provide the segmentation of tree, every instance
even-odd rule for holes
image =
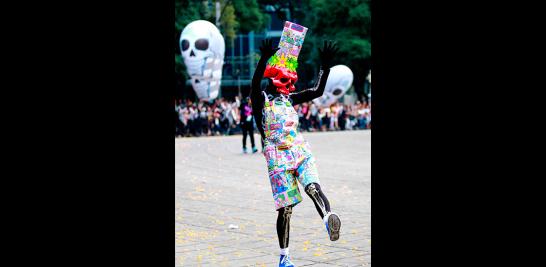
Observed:
[[[233,5],[235,9],[235,14],[239,23],[239,31],[244,34],[245,34],[251,31],[260,31],[264,30],[269,23],[269,15],[265,13],[256,0],[232,0]]]
[[[364,83],[371,66],[371,21],[370,0],[306,0],[302,2],[303,8],[306,12],[298,15],[304,15],[302,24],[310,29],[305,40],[306,44],[314,49],[306,49],[305,45],[302,50],[302,55],[309,59],[306,64],[318,64],[318,48],[322,46],[322,41],[327,39],[336,40],[340,49],[335,64],[343,64],[348,66],[354,73],[354,82],[355,90],[361,100],[364,96]]]
[[[239,22],[237,21],[237,17],[235,13],[235,7],[230,3],[222,3],[227,1],[221,1],[221,5],[223,7],[221,13],[220,23],[221,23],[220,29],[224,34],[226,41],[228,47],[232,46],[234,40],[236,36],[237,29],[239,28]]]
[[[274,12],[277,17],[281,20],[286,20],[297,23],[299,18],[303,18],[303,11],[301,7],[303,6],[301,0],[257,0],[262,8],[262,10],[270,12]]]

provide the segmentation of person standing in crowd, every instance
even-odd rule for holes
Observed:
[[[179,117],[179,114],[181,109],[179,106],[175,106],[174,114],[175,116],[175,138],[182,135],[182,131],[183,127],[182,122]]]
[[[223,130],[223,135],[228,135],[228,131],[230,126],[230,124],[228,116],[228,109],[229,103],[228,105],[227,101],[224,100],[220,102],[221,116],[221,120],[220,118],[221,123],[221,127]]]
[[[181,112],[180,119],[184,125],[182,133],[183,136],[189,136],[189,122],[190,116],[187,107],[186,107],[182,109],[181,108]]]
[[[206,108],[207,120],[208,136],[214,135],[214,130],[213,132],[214,126],[214,112],[213,108],[209,105],[207,105]]]
[[[182,102],[181,101],[178,107],[178,114],[179,127],[181,127],[180,129],[179,136],[186,136],[188,133],[188,117],[189,119],[188,111],[187,107],[184,106]]]
[[[320,108],[319,109],[318,117],[319,125],[319,130],[321,131],[325,131],[327,126],[328,124],[329,126],[329,118],[327,117],[326,108],[322,107]]]
[[[301,104],[301,110],[300,108],[299,114],[301,114],[300,121],[302,130],[309,131],[309,128],[310,124],[308,119],[309,107],[308,103],[306,102],[305,102]]]
[[[294,105],[293,107],[296,112],[297,112],[298,116],[298,121],[299,123],[298,130],[303,131],[304,127],[303,122],[303,118],[304,116],[302,112],[302,105]]]
[[[355,105],[351,105],[350,108],[351,111],[350,112],[349,118],[352,131],[357,129],[357,122],[358,124],[357,117],[357,107]]]
[[[367,124],[366,125],[366,129],[370,129],[371,127],[371,111],[370,106],[367,102],[365,106],[364,112],[366,119]]]
[[[337,118],[338,128],[340,130],[346,130],[346,109],[344,105],[342,104],[337,103],[335,104],[339,107],[338,110],[338,120]]]
[[[358,116],[358,125],[359,129],[366,129],[367,127],[367,117],[365,113],[366,113],[366,108],[364,103],[361,103],[358,108],[358,112],[357,110]]]
[[[195,131],[195,136],[201,136],[202,134],[201,120],[200,111],[200,104],[198,103],[193,103],[194,115],[193,114],[194,119]]]
[[[325,130],[328,131],[332,129],[333,128],[332,125],[333,123],[331,114],[332,114],[331,106],[329,106],[324,108],[325,114],[324,119],[325,117],[325,121],[323,123],[323,127],[325,127]]]
[[[318,120],[318,109],[315,103],[311,102],[311,103],[308,114],[307,113],[307,118],[310,123],[310,128],[312,131],[316,129],[320,129],[320,126]]]
[[[232,130],[236,124],[237,122],[237,107],[239,103],[239,101],[236,97],[236,101],[234,103],[230,103],[226,104],[226,108],[224,110],[224,115],[226,119],[227,117],[227,126],[226,135],[230,135]]]
[[[222,116],[222,111],[220,105],[215,104],[215,106],[213,112],[213,130],[214,134],[219,135],[223,134],[222,124],[221,120]]]
[[[199,126],[200,132],[205,135],[208,135],[209,131],[208,130],[209,123],[208,125],[208,117],[206,107],[201,102],[198,106]]]
[[[356,110],[354,106],[355,105],[348,105],[347,108],[347,126],[346,126],[348,130],[354,130],[357,122],[355,114],[356,114]]]
[[[252,148],[252,153],[256,153],[258,151],[255,146],[254,135],[254,124],[251,105],[250,98],[248,97],[242,100],[240,106],[240,125],[242,130],[243,136],[242,143],[243,141],[243,153],[247,153],[246,142],[247,135],[249,135]]]
[[[334,130],[335,119],[334,118],[333,113],[335,112],[334,105],[335,104],[331,104],[330,106],[326,108],[326,111],[329,118],[329,123],[327,127],[327,130]]]
[[[194,136],[196,136],[200,135],[199,126],[198,128],[199,120],[199,115],[197,109],[194,104],[190,102],[188,106],[189,112],[190,121],[189,119],[190,130],[190,134]]]

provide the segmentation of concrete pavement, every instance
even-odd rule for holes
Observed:
[[[176,266],[278,266],[279,250],[275,225],[277,214],[274,208],[265,160],[261,153],[242,154],[241,135],[223,137],[178,138],[175,142],[175,260]],[[300,187],[304,200],[295,207],[291,220],[290,249],[292,260],[298,266],[371,266],[370,202],[370,152],[371,131],[356,131],[303,133],[304,137],[310,144],[317,163],[321,184],[334,212],[338,213],[342,221],[340,240],[333,242],[329,241],[325,228],[312,202]],[[256,145],[260,147],[259,135],[255,133]]]

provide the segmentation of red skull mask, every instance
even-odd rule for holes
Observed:
[[[293,71],[290,71],[284,67],[280,67],[267,65],[264,73],[264,77],[272,79],[273,84],[276,88],[278,93],[282,94],[287,95],[291,92],[295,91],[295,87],[294,85],[298,79],[297,73]]]

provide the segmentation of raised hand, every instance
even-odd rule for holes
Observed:
[[[272,56],[280,49],[279,47],[275,48],[272,47],[272,39],[266,39],[262,41],[262,44],[259,49],[260,49],[262,58],[267,60]]]
[[[335,41],[326,41],[325,39],[324,44],[322,49],[319,48],[319,54],[322,66],[327,69],[331,67],[332,67],[333,61],[337,52],[338,52],[339,48],[336,43],[333,42]]]

